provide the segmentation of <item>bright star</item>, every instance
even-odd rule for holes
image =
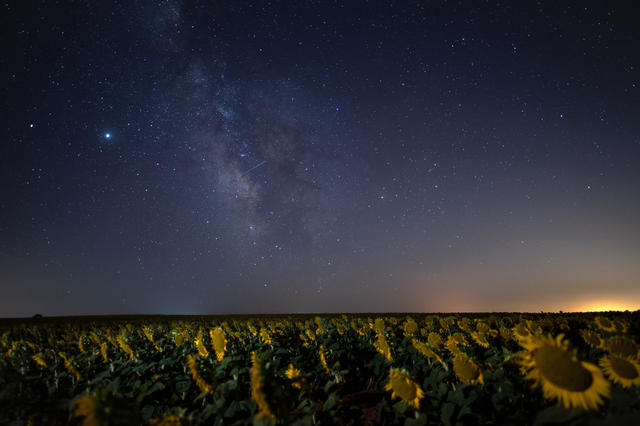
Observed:
[[[105,133],[105,135],[104,135],[106,139],[110,139],[111,138],[111,134],[109,133]]]

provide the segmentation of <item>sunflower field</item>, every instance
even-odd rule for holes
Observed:
[[[495,424],[640,425],[640,311],[584,314],[378,314],[251,316],[38,318],[0,321],[0,425],[144,425],[343,424],[466,425]]]

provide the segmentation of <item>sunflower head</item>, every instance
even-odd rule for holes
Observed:
[[[472,331],[471,336],[476,343],[480,346],[484,348],[489,348],[490,344],[484,332],[473,332]]]
[[[614,332],[616,329],[614,323],[607,318],[603,316],[597,316],[594,320],[595,323],[598,328],[606,332]]]
[[[465,383],[479,383],[484,384],[484,381],[482,373],[480,369],[474,361],[466,355],[460,352],[454,359],[453,364],[453,369],[455,373],[459,380]]]
[[[534,386],[541,386],[545,398],[558,400],[567,408],[578,407],[595,410],[604,402],[603,397],[610,397],[610,385],[598,367],[592,364],[578,360],[574,354],[568,350],[568,341],[564,340],[564,335],[560,334],[555,338],[548,336],[535,336],[520,344],[528,351],[520,362],[526,373],[526,378],[534,380]]]
[[[383,319],[381,318],[377,318],[374,322],[372,327],[373,329],[376,333],[381,333],[385,331],[385,323]]]
[[[416,409],[419,409],[420,401],[425,395],[419,385],[409,377],[408,373],[404,370],[391,368],[389,375],[389,383],[385,386],[385,390],[392,392],[391,398],[399,398],[406,403]]]
[[[373,344],[377,351],[383,355],[388,360],[386,361],[390,361],[392,360],[391,351],[390,347],[383,333],[378,333],[377,339]]]
[[[640,387],[640,365],[637,360],[631,357],[626,357],[613,354],[600,359],[599,363],[605,373],[613,382],[617,383],[626,388],[633,386]]]
[[[301,370],[297,369],[291,362],[288,367],[285,371],[285,376],[290,380],[293,387],[302,391],[306,388],[307,383],[305,377],[303,377]]]
[[[213,348],[216,353],[216,357],[218,361],[222,361],[226,350],[227,340],[224,332],[222,328],[219,327],[209,331],[212,343]]]
[[[599,348],[603,346],[603,342],[602,338],[599,333],[593,330],[587,329],[582,329],[580,333],[585,341],[590,347],[595,348]]]
[[[439,348],[443,344],[443,340],[440,334],[434,332],[430,332],[427,338],[427,341],[429,345],[435,348]]]
[[[268,394],[266,389],[269,384],[269,379],[268,375],[269,371],[269,366],[267,362],[255,352],[252,352],[252,366],[250,371],[251,381],[251,395],[258,407],[258,413],[257,415],[259,419],[275,419],[275,415],[268,401]]]
[[[163,417],[149,418],[149,426],[181,426],[182,424],[180,421],[179,417],[171,413],[166,413]]]
[[[403,332],[405,337],[410,337],[417,333],[418,331],[418,325],[412,318],[408,318],[403,327]]]

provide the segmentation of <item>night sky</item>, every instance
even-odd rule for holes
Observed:
[[[143,1],[12,1],[2,1],[0,123],[0,316],[104,314],[197,314],[283,312],[473,311],[569,311],[601,306],[640,309],[640,14],[615,2],[345,2]]]

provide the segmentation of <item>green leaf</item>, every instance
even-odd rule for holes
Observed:
[[[184,392],[185,392],[190,388],[191,384],[191,382],[189,381],[180,381],[176,383],[176,390],[181,393]]]
[[[332,392],[327,399],[323,406],[323,411],[327,411],[334,407],[334,406],[340,399],[337,392]]]
[[[452,417],[455,410],[455,408],[454,404],[450,402],[447,402],[442,405],[441,412],[441,417],[440,417],[442,421],[446,426],[450,426],[451,424],[451,417]]]
[[[404,414],[408,408],[409,407],[407,403],[403,401],[400,401],[393,404],[393,409],[397,412],[401,414]]]

